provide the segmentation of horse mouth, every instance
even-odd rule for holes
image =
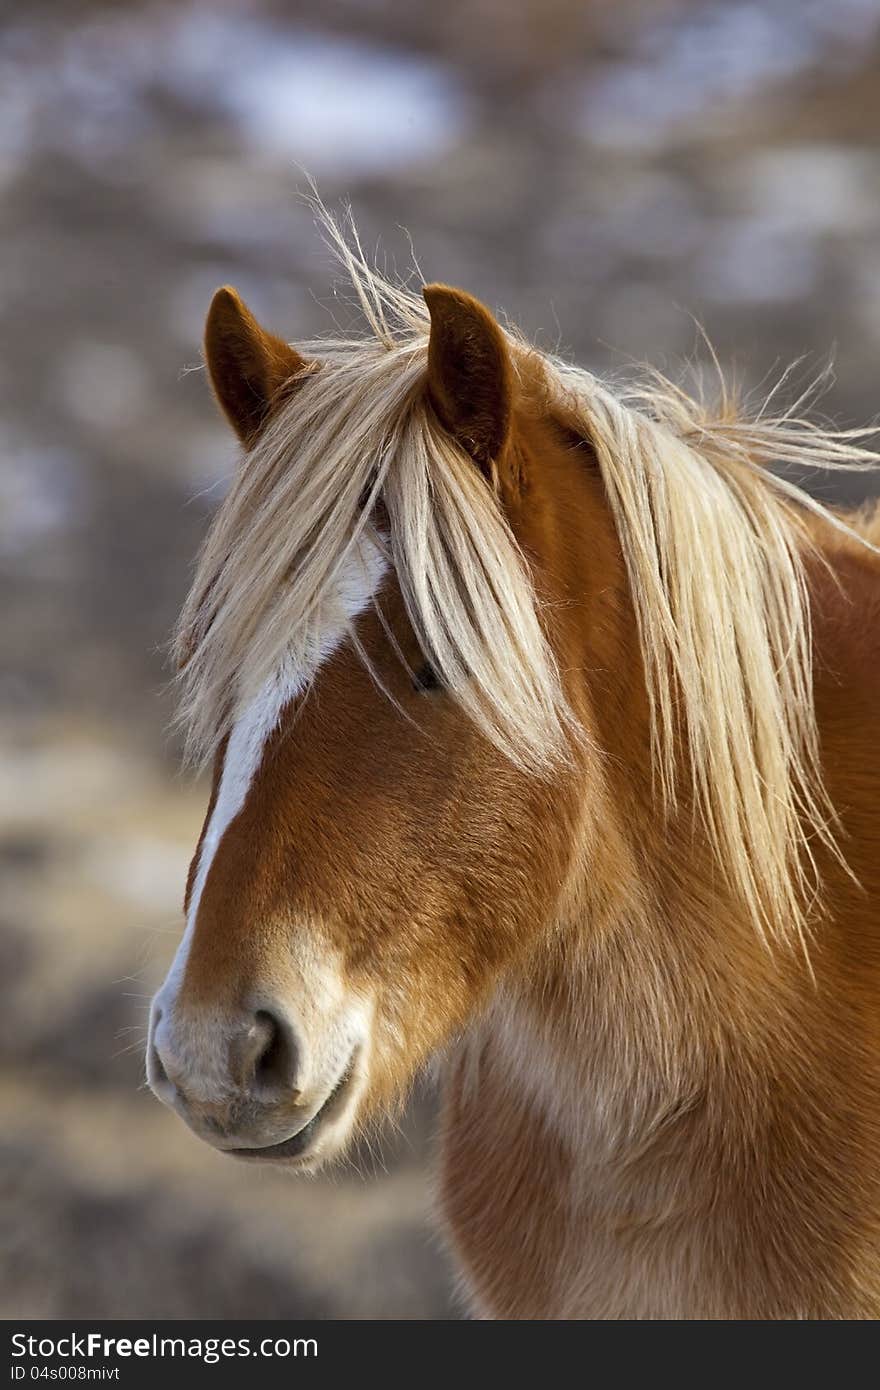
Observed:
[[[293,1159],[305,1156],[318,1131],[326,1122],[339,1114],[343,1109],[355,1071],[360,1049],[355,1048],[335,1085],[314,1115],[298,1130],[286,1139],[266,1146],[251,1148],[235,1148],[223,1150],[229,1156],[252,1161],[264,1161]]]

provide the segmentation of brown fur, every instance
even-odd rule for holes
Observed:
[[[842,826],[841,847],[858,884],[821,848],[825,911],[815,917],[809,971],[797,944],[763,945],[694,823],[687,796],[664,818],[653,791],[648,696],[626,572],[591,447],[547,413],[538,374],[481,371],[475,389],[449,361],[497,360],[498,342],[464,295],[428,296],[433,323],[443,329],[430,359],[430,389],[441,417],[490,468],[512,530],[533,568],[567,695],[590,736],[567,767],[542,780],[512,766],[440,692],[417,691],[375,613],[358,620],[358,636],[393,700],[380,693],[348,643],[322,669],[308,697],[286,712],[241,812],[226,833],[204,890],[181,998],[182,1008],[241,1000],[257,979],[290,988],[286,958],[298,933],[341,957],[348,990],[376,997],[374,1060],[362,1119],[393,1102],[432,1053],[449,1046],[441,1158],[441,1205],[452,1246],[477,1310],[499,1317],[875,1317],[880,1315],[880,736],[880,567],[877,556],[818,520],[810,522],[819,557],[810,563],[816,705],[825,778]],[[216,314],[206,347],[217,394],[244,439],[254,430],[255,412],[226,374],[237,366],[251,385],[266,355],[250,329],[217,359]],[[422,662],[394,578],[380,592],[386,622],[413,670]]]

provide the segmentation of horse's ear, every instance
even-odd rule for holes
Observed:
[[[281,339],[263,329],[234,289],[228,286],[217,290],[210,306],[205,327],[204,353],[213,389],[219,404],[245,446],[250,447],[255,443],[274,408],[284,397],[284,388],[309,365],[296,351]]]
[[[428,394],[441,423],[474,458],[489,478],[507,442],[510,427],[512,390],[512,369],[505,335],[488,309],[467,293],[442,285],[427,285],[423,291],[431,319],[428,360]]]

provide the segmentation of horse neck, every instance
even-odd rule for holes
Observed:
[[[623,834],[612,816],[602,816],[602,865],[597,869],[594,861],[572,880],[564,909],[526,964],[506,979],[475,1034],[477,1055],[486,1044],[503,1058],[502,1073],[563,1135],[569,1147],[599,1160],[619,1157],[638,1148],[668,1117],[708,1103],[718,1113],[730,1111],[721,1123],[736,1128],[738,1097],[766,1095],[771,1084],[800,1068],[802,1058],[786,1056],[781,1040],[797,1035],[815,1006],[813,983],[796,947],[765,948],[751,925],[713,881],[711,870],[685,851],[684,833],[678,840],[682,857],[664,865],[647,826]]]
[[[507,979],[476,1033],[503,1048],[512,1076],[568,1125],[579,1114],[596,1142],[596,1124],[616,1140],[643,1124],[656,1124],[658,1111],[685,1104],[717,1078],[738,1074],[740,1085],[755,1085],[774,1047],[773,1034],[798,1015],[814,986],[798,946],[767,949],[726,885],[705,839],[696,828],[686,794],[675,814],[665,821],[656,802],[652,761],[649,707],[635,622],[616,538],[596,474],[587,472],[579,483],[583,505],[573,507],[570,477],[558,526],[576,522],[584,531],[582,544],[559,547],[571,569],[562,582],[580,600],[561,612],[585,616],[591,646],[580,650],[573,631],[563,632],[565,667],[587,672],[579,706],[588,709],[591,732],[604,757],[589,756],[569,876],[556,919],[529,960]],[[545,529],[553,515],[549,501],[543,511]]]

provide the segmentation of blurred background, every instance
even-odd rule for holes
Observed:
[[[203,1147],[141,1088],[145,1005],[180,936],[183,884],[207,795],[178,771],[163,651],[198,545],[236,459],[198,368],[201,326],[212,289],[233,281],[270,328],[290,339],[317,334],[349,311],[334,298],[335,272],[296,193],[306,166],[329,204],[350,197],[364,240],[390,268],[408,269],[411,235],[424,276],[459,283],[507,313],[539,342],[611,371],[635,357],[669,368],[701,351],[693,314],[739,380],[755,390],[802,354],[819,367],[834,350],[838,378],[822,408],[842,423],[865,423],[880,406],[880,0],[424,0],[167,0],[30,0],[0,16],[0,561],[2,632],[0,667],[0,1315],[7,1317],[455,1316],[450,1276],[429,1220],[431,1092],[425,1090],[383,1150],[312,1182],[236,1166]]]

